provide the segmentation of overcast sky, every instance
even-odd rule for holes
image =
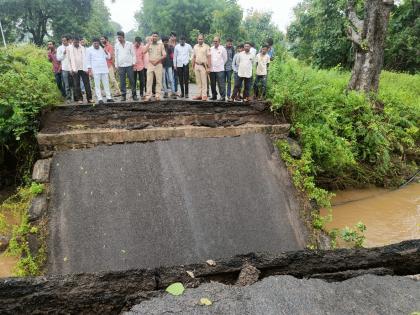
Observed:
[[[252,8],[259,10],[273,11],[273,21],[284,31],[291,20],[292,16],[292,8],[301,0],[238,0],[239,4],[246,10]],[[105,0],[105,2],[110,9],[112,19],[122,25],[124,31],[128,31],[136,27],[136,22],[134,18],[134,13],[141,7],[141,0],[117,0],[113,5],[110,0]]]

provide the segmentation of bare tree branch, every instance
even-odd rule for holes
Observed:
[[[350,40],[354,43],[360,46],[361,46],[362,40],[360,34],[356,31],[355,31],[353,27],[348,27],[347,31],[347,35]]]
[[[350,21],[358,31],[360,33],[363,28],[364,21],[358,18],[354,6],[355,6],[355,2],[356,1],[352,0],[350,1],[349,1],[347,10],[346,14],[348,18]],[[383,0],[385,1],[387,0]]]

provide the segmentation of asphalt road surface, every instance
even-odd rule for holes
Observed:
[[[302,249],[305,245],[303,226],[298,219],[299,205],[286,170],[267,136],[258,134],[231,138],[186,139],[96,147],[91,149],[61,152],[56,154],[52,161],[51,180],[49,251],[48,273],[61,274],[175,265],[191,263],[259,251],[277,252]]]
[[[342,282],[330,283],[315,279],[298,279],[288,276],[269,277],[248,287],[232,287],[217,283],[205,284],[196,289],[187,289],[182,296],[173,296],[166,294],[162,297],[152,299],[133,307],[126,315],[146,314],[151,315],[165,314],[200,315],[220,314],[239,315],[245,314],[250,315],[288,315],[292,314],[331,315],[357,315],[361,314],[380,315],[407,315],[420,311],[420,282],[408,278],[387,276],[382,277],[367,275]],[[210,306],[203,306],[199,304],[200,298],[206,298],[214,303]]]

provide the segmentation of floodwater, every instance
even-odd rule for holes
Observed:
[[[5,256],[5,254],[3,253],[1,254],[0,255],[0,278],[4,277],[8,277],[12,276],[13,272],[14,269],[19,259],[18,257],[12,256]]]
[[[334,228],[352,227],[360,221],[366,225],[367,229],[364,234],[366,238],[364,246],[369,247],[381,246],[399,242],[405,240],[420,238],[420,183],[413,183],[403,188],[393,191],[378,188],[358,189],[335,192],[336,194],[332,201],[333,205],[332,221],[326,225],[327,230]],[[322,209],[321,214],[326,215],[327,211]]]
[[[0,251],[0,278],[7,277],[12,277],[14,269],[16,265],[20,258],[13,256],[6,256],[4,252],[2,254]],[[12,213],[7,212],[3,213],[6,222],[9,226],[18,225],[20,224],[20,217]],[[0,190],[0,203],[2,202],[10,196],[15,192],[15,187],[9,187],[3,190]]]

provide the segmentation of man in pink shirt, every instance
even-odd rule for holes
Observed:
[[[109,80],[114,93],[113,93],[115,97],[121,96],[121,92],[118,83],[116,79],[115,68],[115,55],[113,46],[110,43],[107,36],[103,36],[100,38],[101,44],[106,53],[107,53],[111,55],[111,59],[107,59],[107,63],[109,72]]]
[[[144,43],[143,45],[142,40],[140,37],[136,37],[134,46],[136,57],[136,63],[134,66],[134,87],[137,88],[137,81],[139,81],[140,90],[140,94],[141,98],[143,98],[146,91],[146,85],[145,81],[146,75],[145,62]]]
[[[48,44],[48,59],[52,64],[52,70],[54,74],[56,83],[58,88],[60,91],[63,97],[66,97],[66,94],[62,80],[61,62],[57,60],[57,50],[55,46],[55,42],[53,41],[49,41]]]
[[[220,37],[216,36],[213,41],[213,45],[210,50],[211,60],[210,73],[210,77],[212,96],[211,100],[215,101],[217,98],[216,83],[217,83],[220,96],[220,101],[225,101],[226,94],[225,79],[225,64],[227,60],[227,52],[225,48],[220,44]]]

